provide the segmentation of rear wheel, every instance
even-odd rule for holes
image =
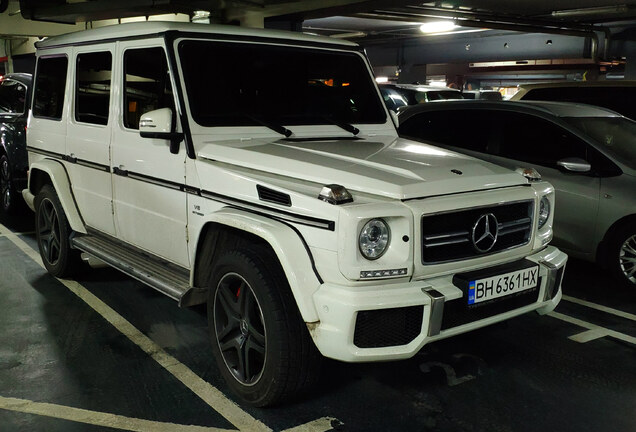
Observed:
[[[70,236],[71,230],[58,197],[52,186],[45,184],[35,198],[36,222],[36,235],[38,246],[42,260],[48,272],[57,277],[66,277],[75,272],[81,264],[79,256],[79,251],[71,249],[70,242]]]
[[[209,331],[216,361],[224,378],[233,391],[249,404],[256,406],[273,405],[292,396],[310,385],[318,376],[321,357],[310,338],[307,328],[301,317],[279,263],[264,247],[255,249],[230,251],[219,257],[212,270],[209,282],[208,313]]]

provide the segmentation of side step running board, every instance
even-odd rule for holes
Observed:
[[[128,246],[108,237],[92,233],[85,235],[76,235],[72,237],[71,242],[72,246],[96,258],[155,289],[173,299],[178,301],[181,308],[206,302],[206,289],[190,287],[188,270],[164,260]]]

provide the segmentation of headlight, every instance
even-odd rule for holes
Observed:
[[[543,196],[540,201],[539,207],[539,211],[538,228],[541,229],[549,219],[551,209],[549,200],[547,196]]]
[[[381,219],[372,219],[364,225],[359,235],[359,248],[362,254],[366,259],[373,260],[380,258],[387,250],[390,240],[390,231],[386,222]]]

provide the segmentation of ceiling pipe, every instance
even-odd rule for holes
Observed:
[[[593,60],[598,61],[599,57],[598,53],[599,39],[597,32],[601,32],[605,35],[602,60],[607,59],[608,48],[611,35],[609,28],[601,26],[583,26],[579,25],[565,26],[561,23],[557,23],[540,20],[523,20],[519,17],[504,17],[479,13],[469,13],[462,11],[443,11],[433,8],[412,7],[406,10],[379,10],[369,13],[359,13],[354,15],[363,18],[390,20],[409,22],[420,21],[424,18],[451,19],[459,26],[468,27],[488,28],[498,30],[507,30],[532,33],[542,33],[581,37],[589,37],[591,41],[591,56]],[[416,10],[421,13],[413,12]]]

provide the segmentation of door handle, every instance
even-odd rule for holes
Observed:
[[[113,167],[113,174],[121,176],[128,176],[128,171],[123,168],[125,168],[124,165],[119,165],[119,167]]]

